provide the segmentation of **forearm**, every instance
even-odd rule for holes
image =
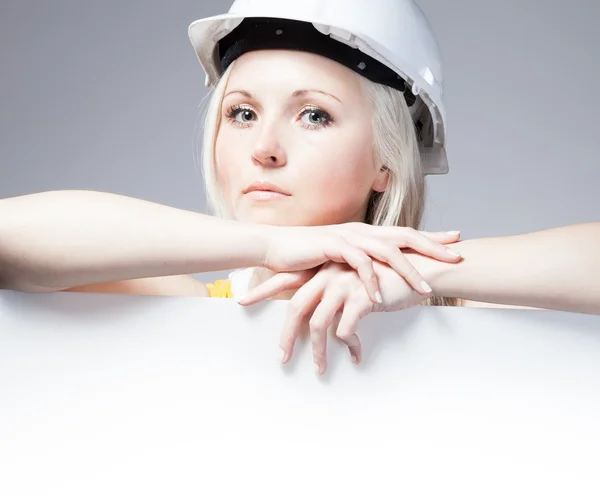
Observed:
[[[185,274],[261,265],[266,251],[264,239],[256,227],[119,195],[89,191],[55,191],[0,200],[0,287],[22,290],[41,290],[45,288],[65,288],[81,285],[137,278]]]
[[[452,265],[431,260],[412,254],[418,269],[420,264],[428,280],[437,296],[462,298],[468,300],[509,305],[527,306],[585,313],[600,313],[600,223],[586,223],[515,236],[467,240],[451,245],[465,257],[460,263]]]

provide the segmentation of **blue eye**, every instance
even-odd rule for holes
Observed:
[[[320,109],[312,107],[304,109],[301,114],[301,118],[302,122],[310,128],[324,127],[330,125],[333,120],[331,116],[326,112]]]
[[[234,106],[229,109],[226,115],[230,121],[240,125],[246,125],[252,121],[256,119],[256,113],[253,111],[251,109],[239,106]]]

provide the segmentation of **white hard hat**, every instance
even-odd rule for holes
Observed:
[[[442,71],[439,49],[429,23],[414,0],[235,0],[227,14],[197,20],[189,26],[188,33],[201,65],[206,73],[206,86],[213,86],[231,61],[246,51],[264,48],[285,48],[312,51],[336,60],[369,79],[403,91],[414,121],[419,131],[422,162],[425,174],[444,174],[449,171],[445,148],[446,136],[445,111],[442,99]]]

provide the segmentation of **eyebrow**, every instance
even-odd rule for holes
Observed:
[[[292,97],[296,98],[299,97],[304,96],[310,93],[317,93],[325,95],[330,97],[336,100],[341,103],[342,103],[340,99],[334,95],[324,91],[316,89],[300,89],[302,90],[297,90],[293,92]],[[238,93],[250,99],[254,99],[254,96],[250,93],[244,90],[234,90],[229,92],[224,96],[226,97],[232,94]]]
[[[330,97],[336,100],[341,103],[341,100],[337,97],[330,93],[321,90],[315,89],[301,89],[303,90],[298,90],[293,93],[292,96],[294,97],[298,97],[303,96],[309,93],[317,93],[325,95]]]

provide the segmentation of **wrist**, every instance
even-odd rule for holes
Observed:
[[[464,260],[460,260],[456,263],[448,263],[417,253],[409,253],[405,255],[409,261],[423,277],[432,289],[432,296],[437,297],[457,298],[462,297],[458,288],[452,283],[458,281],[455,277],[457,272],[460,272],[463,267]],[[460,253],[461,253],[461,242],[453,244],[447,246]]]
[[[244,266],[251,267],[265,267],[268,258],[269,252],[278,231],[276,226],[248,223],[242,223],[247,236],[243,238],[249,242],[246,248],[248,256],[248,263]]]
[[[208,233],[210,244],[215,246],[212,251],[217,251],[211,264],[212,268],[203,271],[214,271],[263,266],[268,250],[270,242],[271,227],[267,225],[262,225],[234,220],[228,220],[213,218],[208,230],[203,233],[203,244],[208,243],[205,239]]]
[[[282,242],[289,241],[290,237],[293,236],[290,229],[297,230],[299,227],[292,227],[275,225],[259,224],[249,224],[248,229],[252,235],[251,239],[255,248],[253,255],[254,261],[252,266],[267,268],[271,269],[272,258],[277,254],[281,252]]]

